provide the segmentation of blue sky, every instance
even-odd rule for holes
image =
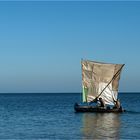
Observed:
[[[136,92],[140,91],[139,87],[140,79],[140,23],[140,2],[137,1],[133,2],[106,2],[102,1],[98,2],[94,1],[85,2],[81,1],[74,2],[58,1],[48,2],[50,1],[34,2],[17,2],[4,2],[0,1],[0,93],[6,93],[13,92],[19,93],[38,92],[81,92],[81,68],[80,64],[81,58],[114,63],[124,63],[126,64],[122,74],[119,91],[128,92],[134,91]]]

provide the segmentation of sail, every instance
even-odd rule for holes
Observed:
[[[92,100],[99,96],[100,97],[104,100],[105,104],[113,105],[114,104],[114,100],[117,100],[118,92],[119,81],[122,68],[123,64],[113,64],[97,62],[85,60],[82,60],[81,65],[82,63],[82,77],[83,95],[83,102],[87,102],[94,101]]]

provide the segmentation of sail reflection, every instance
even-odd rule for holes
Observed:
[[[94,114],[90,113],[86,113],[84,114],[83,115],[83,123],[82,132],[83,138],[84,140],[89,139],[119,139],[119,135],[120,123],[119,114],[111,113],[100,113]]]

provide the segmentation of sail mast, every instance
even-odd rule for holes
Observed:
[[[82,102],[87,102],[87,89],[83,84],[83,78],[84,80],[83,73],[83,59],[81,59],[81,65],[82,79]]]

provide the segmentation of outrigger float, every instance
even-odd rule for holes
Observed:
[[[98,62],[86,60],[82,60],[81,62],[82,68],[82,84],[83,88],[82,97],[82,103],[75,103],[74,108],[76,112],[97,112],[108,113],[113,112],[117,113],[124,112],[126,111],[121,107],[121,105],[118,107],[115,106],[117,101],[118,101],[118,91],[120,75],[124,64],[115,64]],[[102,99],[104,102],[105,106],[100,106],[100,104],[98,104],[99,99]]]

